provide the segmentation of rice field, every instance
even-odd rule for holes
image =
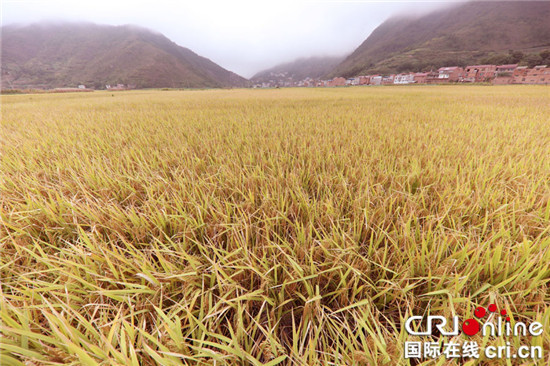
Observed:
[[[0,365],[413,365],[420,364],[508,365],[550,364],[550,88],[542,86],[408,86],[301,89],[107,92],[2,96],[0,202]],[[511,314],[511,323],[540,321],[544,329],[542,336],[514,338],[511,346],[536,345],[545,350],[539,361],[469,359],[405,360],[403,343],[417,338],[406,333],[403,323],[411,315],[437,315],[470,319],[476,307],[494,303]],[[480,344],[504,345],[510,338],[474,336]],[[436,334],[426,338],[438,343],[453,338]]]

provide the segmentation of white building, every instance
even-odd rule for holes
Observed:
[[[370,85],[381,85],[382,80],[382,76],[378,75],[374,75],[376,76],[371,76],[370,81]]]
[[[411,74],[399,74],[395,76],[394,80],[394,84],[410,84],[415,82],[414,79],[414,74],[410,73]]]

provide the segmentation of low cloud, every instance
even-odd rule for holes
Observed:
[[[259,71],[296,58],[323,55],[344,55],[353,51],[379,24],[392,15],[424,12],[446,5],[438,2],[395,2],[319,1],[220,1],[182,2],[170,0],[144,1],[110,1],[102,0],[77,2],[64,0],[38,1],[23,1],[3,0],[2,24],[27,23],[47,20],[84,21],[113,25],[134,24],[160,32],[181,46],[187,47],[228,69],[248,78]]]

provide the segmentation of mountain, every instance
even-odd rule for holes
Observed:
[[[331,72],[329,76],[350,76],[371,73],[385,73],[423,70],[445,66],[464,66],[468,64],[481,63],[492,58],[504,60],[506,56],[515,53],[521,59],[523,53],[539,51],[550,46],[550,1],[488,1],[463,3],[420,16],[403,16],[391,18],[379,26],[359,47]]]
[[[132,84],[139,88],[162,87],[193,88],[243,86],[247,85],[247,80],[234,73],[228,71],[206,58],[200,56],[186,48],[179,46],[161,34],[135,26],[111,26],[82,23],[40,23],[24,26],[6,26],[2,28],[1,58],[2,80],[2,88],[38,88],[75,87],[80,84],[97,88],[105,88],[105,84]]]
[[[270,82],[275,83],[279,83],[287,81],[298,81],[308,78],[317,79],[328,73],[342,61],[343,61],[344,57],[317,57],[301,58],[294,61],[278,65],[269,69],[259,72],[250,79],[252,83],[265,83]]]

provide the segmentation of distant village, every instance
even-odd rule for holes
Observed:
[[[76,89],[71,87],[59,88],[52,89],[49,91],[54,92],[85,92],[94,91],[94,89],[93,88],[89,88],[85,85],[83,84],[79,84]],[[120,84],[112,85],[108,84],[106,85],[105,86],[105,90],[112,91],[122,91],[127,90],[136,89],[136,85],[132,84]]]
[[[293,87],[329,87],[363,85],[443,84],[448,83],[490,83],[499,85],[512,84],[550,84],[550,69],[545,65],[536,66],[532,68],[515,64],[508,64],[504,65],[474,65],[463,68],[456,66],[440,68],[436,71],[385,75],[365,75],[348,78],[338,77],[328,80],[320,80],[309,78],[295,82],[290,76],[288,80],[280,79],[286,75],[276,75],[278,80],[271,80],[253,85],[254,88]]]
[[[541,65],[530,68],[516,64],[506,64],[504,65],[474,65],[463,68],[456,66],[439,68],[437,71],[393,74],[387,75],[362,75],[349,78],[339,77],[328,80],[309,78],[297,81],[287,72],[269,74],[273,79],[253,84],[252,88],[304,87],[332,87],[351,86],[384,85],[429,84],[462,83],[491,83],[496,85],[517,84],[529,84],[550,85],[550,68],[546,65]],[[85,85],[81,84],[76,87],[68,87],[49,89],[38,87],[30,89],[22,89],[23,91],[27,90],[58,93],[69,92],[87,92],[94,91],[94,88],[90,88]],[[112,91],[120,91],[136,89],[136,84],[105,84],[105,90]],[[0,91],[4,94],[22,91],[18,89],[5,88]]]

